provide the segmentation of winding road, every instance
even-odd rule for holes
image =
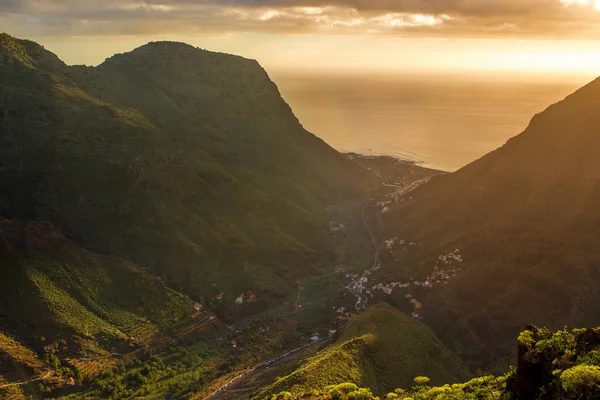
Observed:
[[[368,202],[361,207],[361,217],[363,226],[368,233],[375,250],[375,255],[373,264],[367,273],[362,275],[345,287],[351,294],[357,298],[355,305],[355,308],[357,312],[363,311],[366,307],[369,298],[359,289],[359,282],[373,271],[379,268],[381,263],[380,254],[381,256],[381,244],[380,240],[372,231],[367,222],[365,215],[365,210],[370,206],[372,206],[373,202]],[[430,180],[434,176],[431,176],[412,183],[408,186],[401,189],[389,195],[389,197],[398,196],[402,196],[414,190],[424,183]],[[378,212],[379,222],[382,226],[381,214]],[[385,185],[396,187],[395,185]]]
[[[368,272],[378,269],[381,263],[380,256],[380,244],[376,235],[373,233],[368,224],[365,215],[365,211],[368,207],[372,206],[372,202],[369,202],[361,207],[361,218],[363,226],[369,235],[372,243],[375,249],[375,255],[373,264]],[[359,312],[365,309],[369,298],[360,290],[357,289],[359,282],[369,274],[363,274],[355,280],[350,283],[346,288],[351,294],[357,298],[355,305],[356,312]]]
[[[9,387],[14,386],[18,386],[28,384],[32,382],[43,380],[47,379],[55,375],[55,371],[49,371],[43,376],[38,377],[27,381],[17,382],[8,384],[0,385],[0,389]]]

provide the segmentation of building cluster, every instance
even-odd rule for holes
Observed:
[[[381,208],[382,209],[386,207],[387,207],[393,203],[393,200],[390,200],[386,201],[381,201],[377,203],[377,207]]]
[[[332,232],[339,232],[343,231],[346,227],[347,226],[343,223],[332,221],[329,222],[330,230]]]
[[[70,348],[66,345],[62,346],[62,349],[60,346],[57,342],[53,342],[55,343],[49,344],[44,346],[44,351],[47,352],[51,352],[52,350],[59,351],[68,351],[69,349]]]
[[[344,321],[349,320],[355,317],[357,315],[354,313],[349,313],[345,307],[341,307],[336,310],[336,314],[341,314],[336,317],[336,320],[340,321]],[[334,310],[337,307],[333,307]]]
[[[194,320],[198,318],[202,315],[202,312],[201,311],[197,311],[195,312],[189,316],[192,318],[190,319]]]
[[[363,293],[366,289],[366,283],[367,285],[369,279],[367,275],[361,277],[355,281],[351,284],[351,288],[354,292]]]
[[[372,287],[372,290],[379,290],[389,295],[391,295],[391,294],[395,288],[406,288],[410,287],[411,284],[409,282],[403,283],[405,282],[395,282],[387,284],[380,283]]]
[[[454,251],[445,255],[440,255],[438,258],[438,263],[442,263],[447,265],[457,263],[455,262],[462,263],[463,261],[459,248]]]
[[[246,293],[243,293],[236,298],[235,303],[239,305],[245,303],[243,302],[250,303],[256,301],[256,297],[253,291],[249,290],[246,295]],[[247,299],[246,297],[247,294]]]
[[[397,244],[402,245],[406,245],[406,243],[407,243],[405,239],[399,239],[398,237],[394,237],[394,238],[387,240],[384,241],[383,244],[385,248],[391,251],[393,250],[395,245]]]
[[[417,300],[413,298],[411,294],[406,294],[405,297],[407,299],[413,304],[414,310],[411,314],[412,317],[419,319],[420,317],[420,312],[422,308],[422,304]]]
[[[445,285],[461,271],[461,269],[455,267],[444,269],[443,270],[436,266],[429,278],[431,282],[438,284]]]
[[[344,312],[342,314],[337,316],[336,319],[338,321],[342,322],[347,321],[353,319],[357,315],[356,313]]]

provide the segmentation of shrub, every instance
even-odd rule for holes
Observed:
[[[430,380],[428,377],[422,376],[418,376],[414,378],[414,380],[415,384],[419,386],[425,386],[429,384]]]
[[[360,388],[360,389],[353,391],[349,393],[347,398],[350,400],[371,400],[374,398],[372,392],[368,389],[364,388]]]
[[[358,386],[353,383],[348,382],[337,385],[331,386],[326,389],[330,394],[333,394],[340,393],[345,395],[351,392],[357,391],[358,390]]]
[[[600,390],[600,367],[587,365],[578,365],[566,370],[560,375],[560,383],[562,388],[567,392],[579,393],[584,392],[588,392],[591,390]]]
[[[437,396],[441,394],[443,394],[447,391],[446,388],[442,387],[435,387],[427,391],[427,395],[432,398],[434,398]]]

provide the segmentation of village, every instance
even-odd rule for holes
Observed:
[[[347,259],[339,258],[331,273],[331,286],[328,290],[302,289],[303,286],[316,285],[325,277],[315,277],[298,284],[298,292],[294,306],[286,302],[283,308],[287,309],[244,329],[230,329],[226,340],[232,354],[245,354],[257,343],[249,338],[271,340],[282,335],[298,334],[295,350],[290,350],[278,357],[267,357],[265,362],[230,380],[222,389],[258,368],[269,367],[273,362],[286,358],[296,351],[318,344],[327,339],[335,339],[346,324],[353,319],[372,302],[385,301],[388,295],[394,304],[401,298],[413,310],[409,313],[413,318],[420,319],[423,305],[416,297],[425,290],[432,290],[437,286],[445,285],[462,270],[457,266],[463,261],[458,250],[440,256],[433,267],[433,271],[420,279],[411,278],[396,282],[385,282],[380,273],[382,253],[403,247],[417,248],[418,244],[404,239],[394,238],[384,241],[380,237],[383,231],[383,218],[397,206],[412,199],[407,194],[432,176],[431,171],[422,171],[416,175],[412,170],[419,167],[403,165],[410,170],[402,174],[402,182],[383,185],[395,191],[376,195],[379,199],[360,204],[360,215],[351,215],[341,207],[332,207],[326,211],[330,216],[327,229],[341,241],[357,238],[356,231],[363,235],[366,230],[370,241],[364,241],[363,252],[370,248],[369,255],[365,252],[358,263],[356,258],[349,264]],[[246,307],[257,298],[251,291],[235,297],[234,304],[238,307]],[[356,267],[368,260],[373,260],[370,267],[361,269]],[[375,249],[374,260],[370,252]],[[222,300],[222,292],[216,300]],[[322,307],[329,302],[329,308]],[[350,297],[355,304],[349,303]]]
[[[439,255],[436,260],[431,272],[421,279],[409,278],[401,281],[383,282],[377,278],[377,271],[381,269],[381,263],[379,259],[380,249],[376,250],[376,260],[371,267],[360,271],[346,271],[346,267],[338,266],[334,271],[341,280],[339,289],[356,297],[355,309],[351,310],[347,304],[331,307],[331,321],[328,325],[304,334],[298,338],[300,343],[309,343],[319,341],[326,337],[332,337],[348,321],[356,317],[358,313],[365,309],[369,300],[383,300],[382,295],[405,299],[412,307],[411,316],[419,320],[424,306],[415,296],[425,290],[433,290],[439,286],[447,285],[462,270],[459,266],[463,260],[459,249]],[[401,194],[416,187],[422,182],[418,181],[408,185],[404,184],[395,186],[398,190],[383,200],[371,203],[379,225],[382,226],[382,216],[390,212],[391,207],[407,200]],[[273,321],[290,316],[303,308],[300,299],[300,282],[298,281],[299,290],[295,305],[296,311],[279,313],[275,320],[263,319],[264,323],[251,330],[262,336],[268,336],[276,326],[278,330],[282,323]],[[233,298],[233,307],[244,307],[259,300],[252,289],[235,296],[228,295],[222,290],[211,301],[220,302]],[[381,250],[386,251],[395,259],[394,254],[399,250],[418,246],[418,244],[405,239],[395,237],[381,241]],[[229,333],[218,340],[226,339],[229,347],[233,350],[237,350],[244,346],[249,331],[229,327]],[[350,227],[347,220],[333,218],[329,222],[329,231],[333,233],[345,233]],[[197,303],[190,318],[195,319],[202,316],[202,305]]]

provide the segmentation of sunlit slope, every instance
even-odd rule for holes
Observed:
[[[37,353],[41,351],[44,345],[53,344],[62,338],[66,341],[60,348],[56,348],[62,358],[77,357],[94,349],[127,353],[144,344],[142,337],[137,338],[137,332],[144,331],[167,334],[177,327],[189,323],[189,316],[194,310],[192,300],[167,288],[160,279],[138,266],[118,258],[97,255],[82,249],[67,239],[49,223],[25,223],[0,219],[0,286],[1,334],[10,334]],[[42,368],[36,363],[34,353],[21,352],[18,345],[4,346],[9,341],[1,340],[0,347],[14,359],[32,369]]]
[[[449,285],[433,291],[425,301],[424,310],[426,321],[436,326],[439,335],[481,365],[483,359],[502,359],[501,365],[513,358],[510,341],[528,322],[557,328],[567,324],[573,326],[595,325],[600,317],[600,291],[597,284],[599,278],[600,216],[597,200],[600,196],[600,159],[597,154],[600,143],[600,81],[596,80],[534,118],[527,129],[504,146],[453,174],[436,178],[412,194],[414,198],[386,219],[389,236],[401,236],[419,244],[422,257],[419,267],[423,270],[432,269],[431,257],[459,248],[465,261],[464,271]]]
[[[280,392],[269,400],[352,400],[356,399],[369,400],[389,399],[438,400],[498,400],[521,399],[565,400],[574,399],[597,399],[600,393],[600,354],[598,350],[600,339],[600,329],[566,329],[553,332],[545,328],[541,329],[529,325],[518,337],[518,365],[502,375],[482,375],[467,382],[458,384],[432,385],[430,379],[424,376],[416,377],[411,385],[401,388],[397,388],[384,396],[375,396],[369,387],[361,388],[354,384],[350,383],[329,386],[323,390],[314,390],[299,394],[287,392]]]
[[[411,384],[414,376],[425,375],[438,384],[456,382],[468,378],[468,373],[459,359],[439,341],[429,329],[418,321],[401,313],[387,303],[379,303],[358,316],[348,324],[337,341],[331,346],[304,361],[295,371],[279,380],[263,391],[259,398],[267,393],[276,393],[287,391],[295,394],[308,393],[316,389],[322,390],[328,386],[348,382],[370,388],[377,393],[385,393],[399,387],[405,387]]]

